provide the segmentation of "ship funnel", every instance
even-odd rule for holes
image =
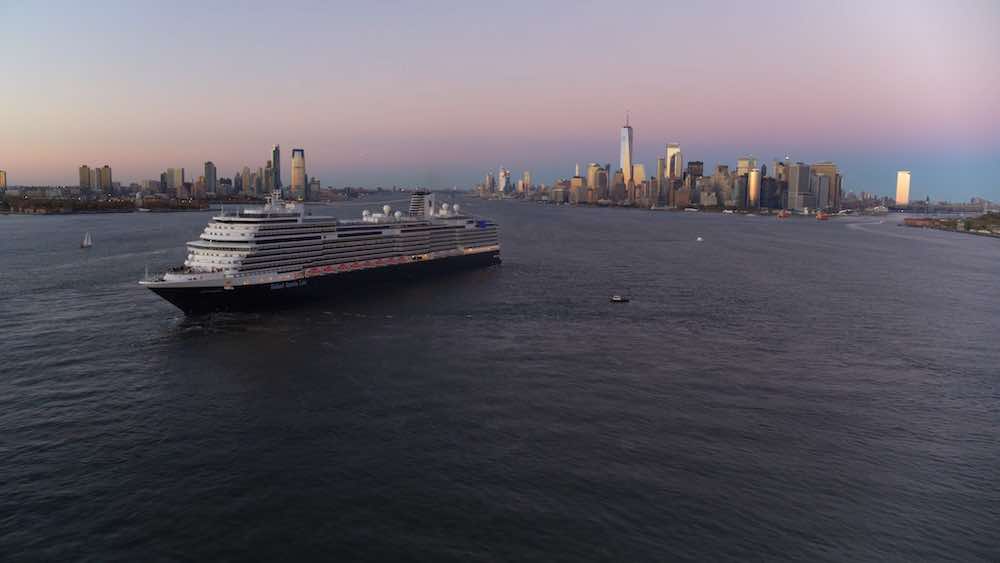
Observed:
[[[427,217],[434,215],[434,197],[430,192],[423,190],[418,190],[411,195],[409,204],[408,215],[416,217]]]

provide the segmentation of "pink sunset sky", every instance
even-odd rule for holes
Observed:
[[[733,164],[739,155],[752,154],[767,162],[786,153],[801,161],[834,160],[841,165],[848,189],[891,193],[898,168],[913,170],[913,196],[958,199],[978,195],[1000,200],[1000,1],[926,2],[353,2],[349,3],[145,2],[37,2],[4,0],[0,2],[0,69],[0,164],[11,184],[75,184],[79,164],[111,165],[119,182],[156,178],[166,167],[186,167],[189,176],[200,174],[203,161],[214,160],[224,177],[245,165],[262,166],[272,144],[282,144],[285,176],[292,146],[305,148],[308,172],[327,185],[420,185],[469,187],[499,165],[532,172],[539,183],[570,175],[576,162],[617,163],[618,130],[628,109],[635,129],[637,159],[651,171],[666,142],[680,142],[686,160]]]

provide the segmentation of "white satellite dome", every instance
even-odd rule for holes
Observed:
[[[384,205],[382,208],[384,216],[385,215],[389,215],[391,211],[391,207],[388,205]]]
[[[362,216],[364,217],[368,217],[372,214],[371,213],[369,210],[365,209],[364,211],[363,209]]]
[[[402,216],[402,215],[401,211],[398,211],[398,210],[393,214],[396,220],[400,219]]]
[[[455,213],[458,213],[460,208],[459,204],[454,204],[452,208]]]
[[[442,203],[441,208],[443,212],[447,212],[449,208],[449,204],[447,203]]]

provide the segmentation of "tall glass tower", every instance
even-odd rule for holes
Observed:
[[[281,182],[280,165],[280,145],[275,144],[272,148],[271,158],[272,166],[272,183],[273,189],[277,189],[280,190],[282,186]]]
[[[669,179],[681,179],[683,172],[683,158],[681,154],[680,145],[677,143],[668,143],[666,146],[666,177]]]
[[[627,113],[625,126],[621,129],[620,150],[620,164],[622,172],[624,176],[624,181],[626,185],[633,181],[632,161],[633,151],[633,130],[629,124],[629,117]]]
[[[896,197],[895,198],[896,205],[905,206],[909,204],[910,196],[910,183],[911,175],[910,171],[905,170],[897,171]]]
[[[292,152],[291,187],[291,193],[293,199],[306,200],[306,179],[305,170],[304,149],[294,148]]]

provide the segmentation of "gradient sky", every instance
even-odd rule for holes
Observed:
[[[79,164],[110,164],[119,182],[155,178],[168,166],[184,166],[189,176],[200,174],[204,160],[214,160],[224,177],[243,165],[262,166],[273,143],[282,144],[286,183],[292,146],[306,149],[307,171],[327,185],[421,185],[469,187],[497,165],[532,172],[539,183],[570,175],[576,162],[617,163],[618,129],[628,108],[635,128],[637,159],[651,172],[666,142],[680,142],[686,159],[733,164],[745,152],[767,161],[787,153],[797,161],[833,160],[842,166],[847,190],[893,193],[896,169],[913,170],[912,197],[964,199],[978,194],[1000,202],[1000,1],[727,2],[476,2],[327,2],[43,1],[0,0],[0,169],[7,169],[10,184],[76,184]]]

